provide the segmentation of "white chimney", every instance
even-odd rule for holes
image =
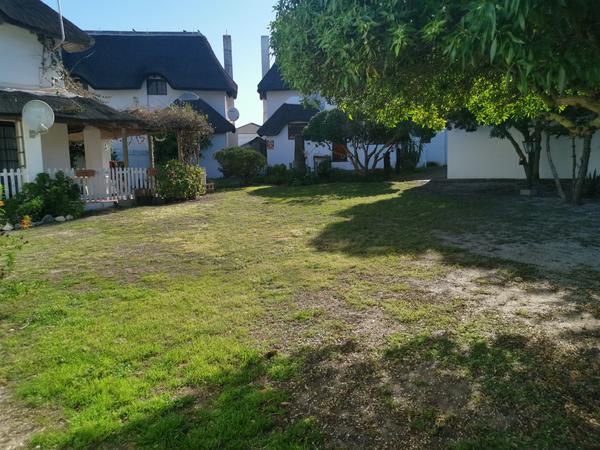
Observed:
[[[225,34],[227,35],[223,35],[223,39],[224,61],[224,68],[227,74],[233,79],[233,72],[232,49],[232,40],[231,35]]]
[[[270,68],[270,40],[269,36],[261,36],[261,45],[262,67],[262,76],[264,77]]]

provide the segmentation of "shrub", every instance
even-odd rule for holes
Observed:
[[[320,178],[327,178],[330,176],[332,169],[331,159],[327,159],[327,160],[322,161],[318,164],[317,169],[317,177]]]
[[[423,150],[422,143],[418,143],[418,144],[411,140],[409,140],[399,147],[396,153],[397,157],[396,166],[397,172],[401,170],[408,171],[413,171],[416,169],[421,157],[422,151]]]
[[[14,223],[28,216],[34,221],[38,221],[46,215],[59,216],[71,215],[77,217],[83,213],[84,205],[80,198],[80,186],[62,172],[58,172],[53,179],[46,173],[39,173],[34,182],[24,184],[20,192],[6,203],[7,217]]]
[[[600,198],[600,176],[595,170],[592,174],[587,176],[584,183],[583,188],[583,197],[588,198]]]
[[[160,197],[168,201],[182,201],[194,199],[206,193],[205,175],[205,171],[200,167],[176,160],[172,160],[159,168],[157,179],[157,191]]]
[[[236,147],[232,147],[217,151],[214,157],[222,167],[220,169],[225,177],[239,177],[244,184],[248,185],[257,177],[266,165],[266,159],[262,154],[251,148]]]
[[[286,165],[282,164],[267,167],[265,175],[261,177],[261,181],[267,184],[272,184],[277,185],[286,184],[289,182],[291,174]]]
[[[5,278],[15,265],[15,252],[20,249],[22,245],[22,240],[21,240],[9,235],[0,230],[0,281]],[[0,224],[4,225],[6,216],[5,214],[3,196],[3,186],[0,184]]]

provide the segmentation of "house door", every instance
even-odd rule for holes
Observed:
[[[16,134],[15,124],[11,122],[0,122],[0,170],[9,169],[17,169],[19,165],[18,148]]]

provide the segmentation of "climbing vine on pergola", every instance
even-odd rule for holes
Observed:
[[[178,159],[187,163],[196,165],[200,162],[201,149],[207,146],[215,131],[207,121],[207,117],[195,111],[188,105],[173,105],[163,109],[148,110],[140,109],[131,112],[144,121],[152,136],[163,136],[169,134],[173,134],[177,137]]]

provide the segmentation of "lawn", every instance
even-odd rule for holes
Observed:
[[[596,448],[600,439],[600,204],[573,209],[551,200],[524,200],[513,196],[444,194],[415,182],[319,185],[302,187],[261,187],[227,190],[190,203],[123,210],[63,224],[33,229],[21,234],[28,241],[17,260],[16,272],[0,288],[0,447],[22,444],[43,448],[457,448]]]

